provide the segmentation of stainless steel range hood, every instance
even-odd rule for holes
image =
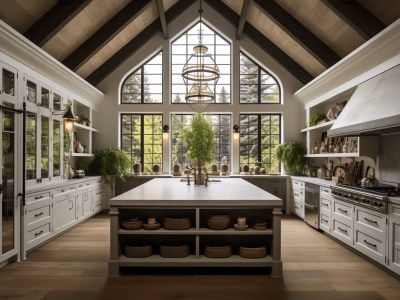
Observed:
[[[393,133],[400,133],[400,65],[398,65],[360,84],[331,128],[328,132],[329,137],[341,136],[379,135]]]

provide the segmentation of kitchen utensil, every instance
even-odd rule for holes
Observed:
[[[365,177],[361,180],[361,186],[363,187],[370,188],[379,186],[379,182],[375,177],[375,169],[372,167],[368,166],[366,169]],[[369,174],[369,170],[372,169],[372,175]]]

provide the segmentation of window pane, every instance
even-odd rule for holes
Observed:
[[[27,111],[26,118],[26,126],[27,124],[26,134],[26,180],[37,179],[36,172],[36,147],[37,127],[36,114]]]

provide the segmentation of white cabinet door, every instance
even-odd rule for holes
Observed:
[[[326,187],[320,187],[320,229],[328,233],[332,232],[331,231],[331,209],[332,205],[331,194],[331,189]]]
[[[54,199],[54,206],[53,210],[54,214],[53,220],[54,230],[55,233],[61,232],[73,224],[76,220],[76,211],[75,207],[76,197],[74,194],[74,196],[66,197],[61,196]]]
[[[400,275],[400,205],[389,204],[389,269],[396,273]]]

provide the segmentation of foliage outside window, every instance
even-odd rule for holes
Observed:
[[[213,58],[219,67],[220,73],[220,77],[216,86],[208,86],[215,93],[215,103],[231,103],[231,97],[230,93],[231,89],[231,74],[231,45],[224,39],[205,24],[203,22],[201,25],[202,33],[202,44],[208,47],[208,52]],[[181,75],[183,67],[186,62],[193,53],[193,47],[199,44],[199,40],[200,22],[199,22],[172,42],[171,51],[171,61],[172,75],[171,82],[172,98],[172,103],[185,103],[185,95],[190,88],[185,85]]]
[[[29,180],[36,179],[36,157],[37,123],[36,114],[31,112],[27,112],[26,117],[26,123],[27,127],[26,132],[26,179]]]
[[[216,142],[214,154],[214,163],[220,165],[223,157],[225,156],[228,165],[230,164],[231,154],[231,115],[227,114],[211,114],[211,119],[216,138]],[[183,167],[190,163],[189,162],[186,156],[187,149],[182,137],[183,128],[188,128],[193,119],[193,114],[174,114],[172,117],[172,155],[171,164],[179,163]]]
[[[132,162],[140,162],[142,165],[142,171],[149,172],[151,171],[154,164],[158,164],[162,167],[162,129],[163,125],[162,118],[162,114],[121,114],[121,150],[128,154]]]
[[[53,177],[60,176],[61,174],[61,146],[61,122],[57,120],[54,120],[53,123]]]
[[[246,164],[253,168],[256,164],[260,164],[269,172],[279,172],[280,168],[279,163],[274,156],[275,147],[280,144],[281,136],[281,114],[240,114],[240,164],[242,165]]]
[[[49,178],[49,144],[50,128],[49,123],[50,125],[50,119],[47,117],[42,116],[41,119],[41,172],[41,178]]]
[[[262,68],[242,52],[240,54],[240,103],[257,103],[280,104],[280,90],[279,85],[274,77]]]
[[[126,78],[122,85],[121,94],[121,104],[144,103],[148,104],[151,103],[162,103],[162,52],[159,53],[141,66]]]

